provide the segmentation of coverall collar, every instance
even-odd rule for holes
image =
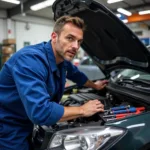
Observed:
[[[57,66],[55,57],[53,51],[51,43],[51,40],[49,41],[45,44],[45,46],[48,58],[50,63],[49,64],[52,71],[53,72],[57,70],[59,68]]]
[[[50,66],[50,67],[53,73],[54,72],[58,70],[58,68],[56,62],[56,61],[53,51],[51,43],[51,40],[49,41],[45,44],[45,46],[48,57],[50,64],[49,62]],[[58,65],[62,67],[68,66],[67,65],[66,61],[63,61],[63,62]]]

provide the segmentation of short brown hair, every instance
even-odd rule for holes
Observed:
[[[63,28],[65,24],[70,23],[71,23],[81,29],[82,29],[83,33],[85,29],[85,27],[84,20],[78,17],[67,16],[63,16],[58,19],[57,20],[54,26],[54,27],[53,31],[59,34],[62,30],[62,28]]]

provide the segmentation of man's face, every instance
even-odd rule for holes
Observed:
[[[55,43],[54,50],[57,58],[56,59],[60,61],[66,60],[71,61],[72,61],[72,60],[77,53],[80,47],[81,43],[83,39],[83,32],[82,30],[71,23],[67,23],[63,28],[60,34],[58,35],[57,33],[53,32],[52,35],[52,39],[54,42]]]

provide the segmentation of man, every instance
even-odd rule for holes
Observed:
[[[50,126],[54,124],[59,121],[64,121],[72,119],[79,117],[87,117],[92,115],[98,112],[103,112],[103,105],[97,100],[90,101],[83,105],[79,107],[64,107],[58,104],[63,94],[65,83],[66,77],[77,83],[78,85],[82,85],[94,88],[99,90],[105,87],[107,81],[98,81],[94,83],[90,80],[74,66],[70,62],[74,57],[77,53],[83,39],[84,23],[80,18],[74,17],[64,16],[57,20],[53,32],[51,36],[51,41],[45,43],[45,42],[35,45],[26,47],[22,49],[13,55],[5,64],[2,69],[0,73],[0,149],[5,150],[29,150],[28,136],[32,133],[33,128],[33,124],[44,125]]]

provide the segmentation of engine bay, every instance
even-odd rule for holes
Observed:
[[[88,124],[92,122],[99,122],[101,126],[102,125],[109,121],[114,121],[119,119],[123,119],[130,116],[137,115],[146,111],[147,105],[143,103],[138,102],[137,99],[131,98],[126,95],[124,96],[121,94],[115,93],[107,90],[97,91],[91,88],[84,88],[80,89],[72,89],[72,90],[69,94],[66,100],[60,103],[64,106],[78,106],[82,105],[88,101],[91,100],[98,99],[104,106],[104,112],[100,113],[98,113],[90,117],[86,118],[82,118],[74,119],[73,122],[80,123],[80,127],[82,122],[84,124]]]
[[[66,129],[79,127],[88,126],[102,126],[106,124],[107,123],[112,122],[131,117],[133,117],[147,111],[148,107],[145,103],[139,102],[135,97],[135,99],[128,96],[113,92],[110,90],[106,89],[99,91],[95,90],[91,88],[87,88],[83,87],[84,88],[78,88],[74,87],[67,90],[66,90],[60,104],[64,106],[80,106],[87,102],[87,101],[97,99],[101,101],[101,102],[104,106],[104,112],[100,113],[98,113],[90,117],[83,117],[63,122],[60,122],[54,125],[49,127],[43,126],[35,126],[33,133],[33,140],[35,145],[40,148],[39,150],[45,149],[47,146],[49,141],[54,133],[61,130]]]

